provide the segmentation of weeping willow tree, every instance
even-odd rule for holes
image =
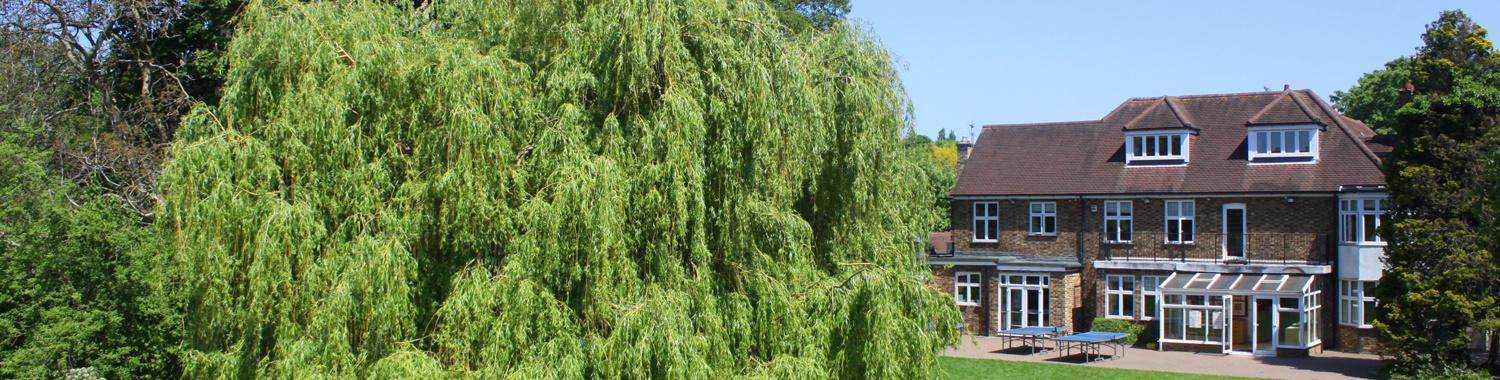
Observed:
[[[793,32],[779,23],[774,8],[751,0],[635,1],[556,1],[450,0],[417,10],[373,3],[251,3],[227,52],[226,86],[218,109],[198,109],[185,121],[163,175],[163,214],[175,237],[174,257],[188,300],[186,369],[188,377],[369,377],[458,376],[530,378],[917,377],[933,373],[936,354],[956,340],[959,317],[950,299],[932,290],[912,237],[936,222],[921,169],[923,152],[901,148],[901,135],[910,131],[909,106],[886,53],[860,30],[842,24],[825,31]]]

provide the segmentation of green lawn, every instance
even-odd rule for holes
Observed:
[[[1226,377],[1134,370],[1093,367],[1080,365],[1023,362],[945,357],[940,357],[939,362],[948,379],[1126,379],[1235,379]]]

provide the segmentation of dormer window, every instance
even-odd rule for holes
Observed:
[[[1320,127],[1316,125],[1298,126],[1260,127],[1250,128],[1248,134],[1248,144],[1249,158],[1252,163],[1312,163],[1317,161],[1319,148],[1319,143],[1318,139]]]
[[[1187,163],[1189,155],[1189,131],[1153,131],[1149,132],[1126,132],[1125,156],[1127,165],[1181,165]]]

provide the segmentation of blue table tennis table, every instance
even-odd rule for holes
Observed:
[[[1032,354],[1049,351],[1053,348],[1046,346],[1043,341],[1051,338],[1059,334],[1063,334],[1069,331],[1066,327],[1060,327],[1042,326],[1040,327],[1024,327],[1005,330],[999,332],[998,337],[1002,338],[1002,350],[1006,350],[1018,346],[1025,346],[1030,348]]]
[[[1105,359],[1102,353],[1102,348],[1108,348],[1112,351],[1107,359],[1123,358],[1124,346],[1120,341],[1129,335],[1125,333],[1109,332],[1084,332],[1070,335],[1052,338],[1057,344],[1057,349],[1061,358],[1068,355],[1076,350],[1085,356],[1085,362],[1091,362]]]

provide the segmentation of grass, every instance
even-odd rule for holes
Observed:
[[[1077,365],[1046,363],[1018,362],[1013,361],[940,357],[939,362],[947,378],[952,379],[1133,379],[1236,379],[1228,377],[1149,371],[1093,367]]]

